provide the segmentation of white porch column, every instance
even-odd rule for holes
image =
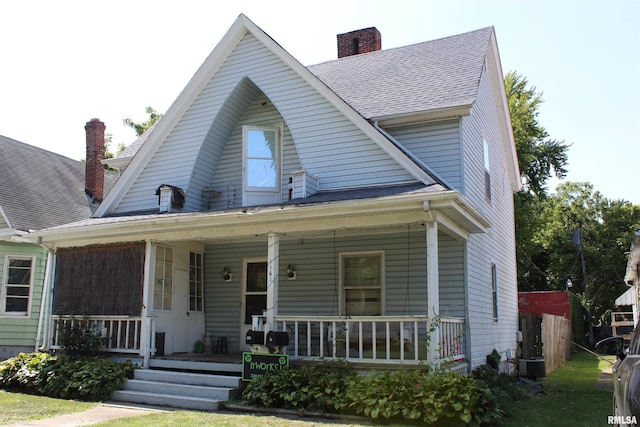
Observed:
[[[430,325],[430,330],[432,325],[436,325],[435,321],[439,315],[439,276],[438,253],[438,223],[434,217],[433,220],[426,223],[426,239],[427,261],[427,292],[428,314]],[[432,365],[438,363],[439,355],[440,331],[438,326],[430,334],[430,338],[427,350],[427,359]]]
[[[279,237],[271,231],[268,236],[268,251],[267,274],[267,291],[266,314],[266,322],[269,330],[275,330],[274,318],[278,313],[278,288],[279,256]]]
[[[155,349],[150,348],[155,345],[153,342],[155,337],[152,335],[155,331],[152,330],[152,320],[149,316],[149,306],[152,302],[153,295],[151,273],[151,267],[152,245],[149,239],[145,241],[145,253],[143,279],[142,300],[141,326],[140,337],[140,352],[144,360],[143,364],[145,369],[149,369],[149,360],[152,350],[155,354]]]

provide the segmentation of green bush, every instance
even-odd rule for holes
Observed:
[[[503,415],[489,389],[472,378],[451,372],[439,373],[430,373],[424,370],[402,370],[366,377],[361,377],[348,386],[344,403],[347,407],[353,409],[356,414],[375,418],[410,420],[426,424],[466,425],[477,426],[483,423],[496,421]]]
[[[300,409],[311,411],[324,411],[335,412],[337,407],[348,382],[356,376],[355,372],[345,365],[333,364],[320,365],[322,366],[305,365],[298,367],[287,367],[279,371],[267,374],[252,380],[243,393],[243,398],[252,403],[256,403],[266,407],[274,407]]]
[[[18,356],[0,363],[0,385],[5,389],[60,398],[96,401],[108,398],[112,392],[122,387],[123,383],[134,369],[134,365],[130,362],[121,363],[99,358],[74,358],[63,356],[52,356],[46,353],[34,353],[28,354],[22,353]]]
[[[88,321],[77,321],[60,324],[58,332],[60,336],[60,340],[63,353],[70,357],[79,358],[94,357],[99,355],[102,348],[106,343],[106,339],[102,334],[102,332],[98,326],[89,326]]]
[[[499,373],[497,369],[487,365],[482,365],[473,371],[472,376],[489,388],[496,399],[500,408],[504,411],[506,415],[511,415],[512,402],[518,400],[526,399],[530,396],[525,387],[519,381],[516,377],[503,373]]]
[[[366,376],[357,376],[352,369],[329,367],[304,366],[292,367],[254,379],[244,391],[243,398],[247,401],[269,407],[293,408],[298,410],[334,412],[361,415],[380,420],[402,420],[425,424],[470,425],[474,426],[498,420],[503,413],[489,388],[473,378],[453,373],[431,373],[425,369],[415,369],[392,371]]]

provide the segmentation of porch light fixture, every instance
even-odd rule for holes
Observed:
[[[231,282],[232,278],[232,274],[229,270],[229,269],[225,267],[222,272],[222,275],[224,282]]]
[[[288,280],[295,280],[296,278],[296,272],[293,268],[292,265],[288,265],[286,269]]]

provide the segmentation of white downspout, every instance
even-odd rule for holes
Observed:
[[[47,252],[47,257],[44,280],[41,299],[37,330],[35,341],[35,352],[48,349],[49,329],[50,298],[53,287],[53,271],[55,260],[55,254],[53,250],[41,244],[40,246],[44,248]],[[44,327],[44,335],[42,341],[42,346],[40,346],[40,337]]]

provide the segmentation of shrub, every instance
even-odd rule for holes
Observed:
[[[64,324],[60,324],[58,332],[60,336],[60,340],[63,353],[70,357],[78,358],[98,356],[102,347],[106,344],[106,339],[97,325],[90,327],[87,321],[73,321]]]
[[[372,418],[399,419],[410,420],[426,424],[447,423],[447,425],[466,425],[477,426],[482,423],[495,421],[503,415],[489,389],[472,378],[449,372],[443,373],[430,373],[424,370],[402,370],[366,377],[361,377],[349,385],[344,404],[358,415],[364,415]]]
[[[426,369],[414,369],[393,371],[367,376],[357,376],[351,369],[332,366],[305,366],[291,367],[256,378],[248,385],[243,394],[244,399],[264,406],[347,413],[366,416],[374,419],[405,420],[426,424],[443,423],[478,426],[482,423],[495,421],[503,415],[489,387],[472,378],[453,373],[431,373]]]
[[[30,393],[37,393],[41,381],[40,374],[45,367],[55,361],[55,358],[47,353],[20,353],[18,356],[4,361],[0,364],[0,384],[4,389],[8,389]]]
[[[472,374],[474,378],[481,382],[490,389],[497,401],[500,408],[504,411],[506,415],[511,415],[512,402],[516,400],[521,400],[529,397],[529,394],[516,377],[508,375],[504,373],[500,373],[492,367],[487,365],[482,365],[474,370]]]
[[[296,367],[287,367],[279,371],[266,374],[253,380],[243,392],[243,398],[252,403],[256,403],[268,407],[276,407],[302,409],[313,411],[335,411],[338,406],[347,383],[355,376],[355,372],[345,365],[331,364],[317,366],[307,365]]]
[[[52,356],[46,353],[34,353],[28,354],[22,353],[18,356],[0,363],[0,384],[2,388],[29,393],[45,395],[50,397],[96,401],[108,398],[112,392],[120,388],[135,366],[130,362],[120,363],[98,358],[72,358],[64,356]]]

